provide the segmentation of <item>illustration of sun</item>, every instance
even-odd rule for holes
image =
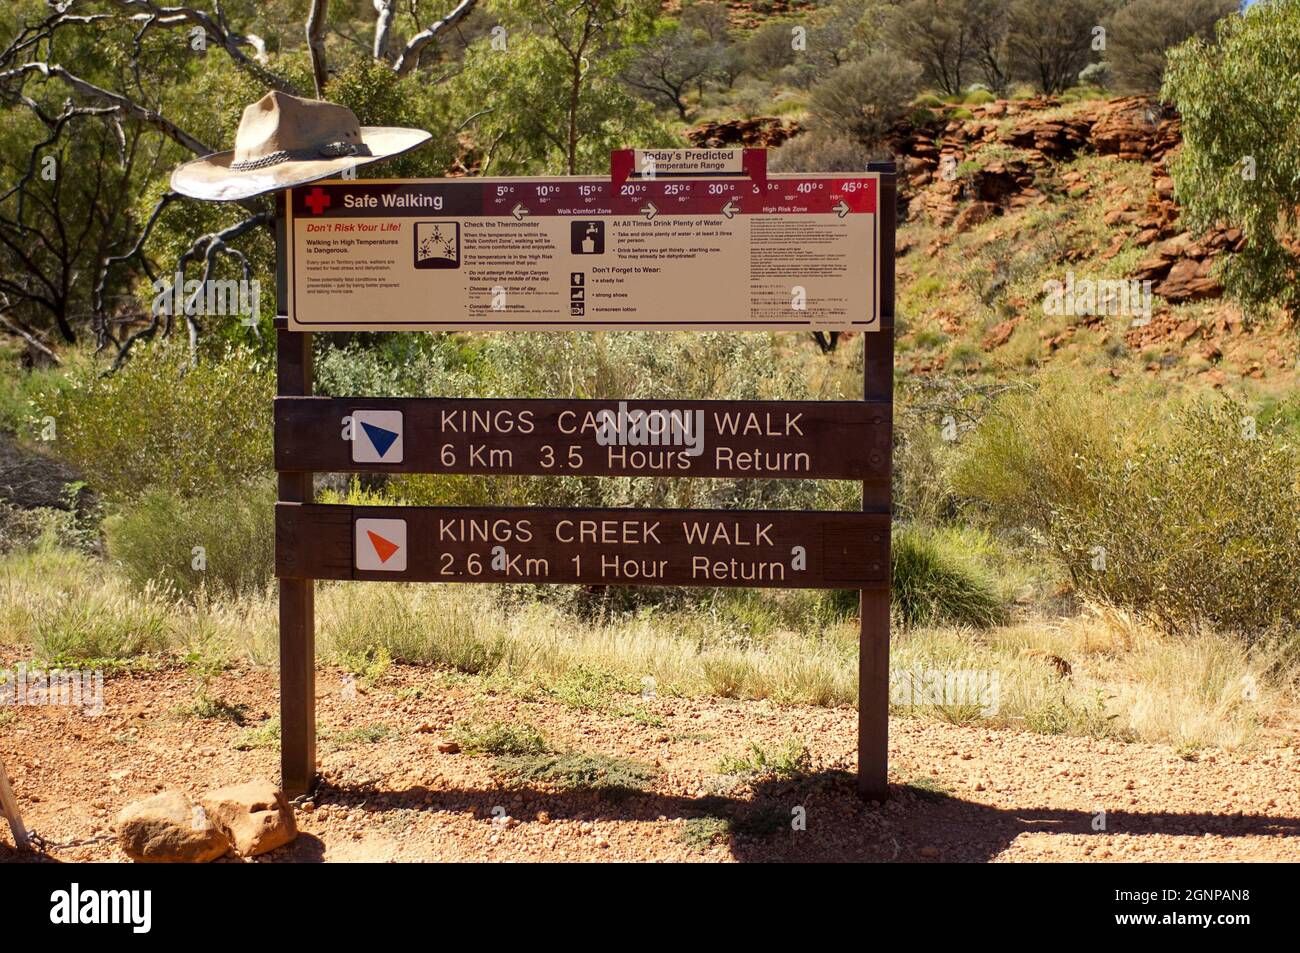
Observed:
[[[441,226],[435,225],[431,233],[422,238],[419,248],[419,255],[421,260],[440,258],[452,260],[456,259],[456,238],[454,232],[444,235]]]

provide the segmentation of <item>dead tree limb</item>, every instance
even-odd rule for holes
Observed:
[[[295,95],[301,95],[298,89],[288,80],[264,66],[257,57],[265,55],[265,45],[259,36],[238,33],[228,23],[218,3],[213,14],[190,6],[167,6],[148,0],[106,0],[129,15],[130,19],[143,25],[142,32],[151,27],[172,27],[188,25],[202,29],[207,37],[221,47],[230,57],[235,66],[270,88]],[[92,0],[72,0],[62,8],[66,11],[90,2]],[[256,55],[250,58],[244,51],[245,46],[253,48]]]
[[[373,5],[377,14],[372,53],[375,60],[385,63],[389,63],[389,53],[392,25],[395,13],[394,7],[396,0],[373,0]]]
[[[263,211],[218,231],[198,236],[178,258],[171,283],[160,290],[154,301],[174,301],[178,281],[183,294],[186,272],[193,263],[202,262],[203,269],[198,288],[182,303],[181,310],[189,335],[192,362],[196,357],[198,340],[202,330],[197,320],[198,303],[206,288],[215,262],[220,255],[230,256],[240,263],[246,281],[251,277],[251,265],[241,251],[230,247],[229,243],[260,227],[274,225],[273,213]],[[148,324],[132,332],[119,342],[112,334],[111,329],[107,330],[108,341],[117,346],[118,352],[109,373],[117,370],[126,360],[132,347],[140,340],[150,338],[157,334],[164,318],[164,338],[170,332],[173,314],[170,308],[151,307]],[[156,206],[150,221],[150,228],[162,209]],[[140,254],[139,247],[131,253]]]
[[[328,78],[324,35],[328,10],[328,0],[312,0],[306,27],[306,36],[314,78],[316,97],[323,100]]]
[[[475,8],[477,0],[460,0],[456,7],[444,17],[410,38],[393,66],[398,75],[405,75],[415,68],[424,49],[431,43],[435,41],[446,31],[452,28]]]
[[[160,132],[168,138],[197,155],[206,155],[216,151],[152,109],[141,105],[118,93],[105,89],[79,77],[59,65],[40,62],[32,62],[0,72],[0,83],[13,79],[20,79],[32,74],[39,74],[46,78],[58,78],[75,91],[85,96],[101,99],[118,107],[126,114]]]
[[[30,348],[45,357],[52,365],[57,366],[61,365],[61,361],[57,355],[41,338],[38,332],[7,312],[11,306],[7,295],[0,293],[0,328],[27,343]]]

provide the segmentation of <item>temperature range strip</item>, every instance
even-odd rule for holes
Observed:
[[[281,397],[275,399],[275,467],[283,472],[399,472],[512,475],[674,476],[712,478],[819,479],[887,479],[891,445],[891,406],[888,402],[698,401],[605,401],[601,400]],[[596,435],[607,410],[627,441],[639,436],[630,420],[638,413],[660,412],[655,429],[687,424],[691,432],[678,431],[679,440],[699,436],[699,453],[692,456],[684,442],[636,445],[628,442],[602,446]]]
[[[276,574],[282,578],[479,583],[533,583],[784,588],[877,588],[889,584],[889,515],[796,511],[644,510],[604,509],[373,507],[279,503],[276,512]]]
[[[655,218],[661,215],[719,215],[725,218],[754,214],[834,214],[841,218],[851,213],[876,213],[878,179],[873,176],[825,175],[769,176],[764,185],[740,179],[628,181],[615,185],[607,179],[556,178],[548,179],[389,180],[318,183],[292,190],[292,216],[310,221],[355,217],[426,217],[432,213],[451,216],[509,216],[521,221],[529,216],[613,216]]]

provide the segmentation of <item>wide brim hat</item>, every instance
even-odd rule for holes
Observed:
[[[236,201],[334,176],[352,168],[399,155],[427,142],[432,136],[426,131],[401,127],[361,127],[352,111],[337,104],[301,98],[274,91],[244,110],[233,150],[217,153],[181,165],[171,173],[171,188],[185,196],[214,201]]]

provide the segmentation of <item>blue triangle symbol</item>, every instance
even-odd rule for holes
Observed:
[[[399,433],[367,423],[362,421],[361,425],[373,445],[381,457],[385,455],[398,437]]]

